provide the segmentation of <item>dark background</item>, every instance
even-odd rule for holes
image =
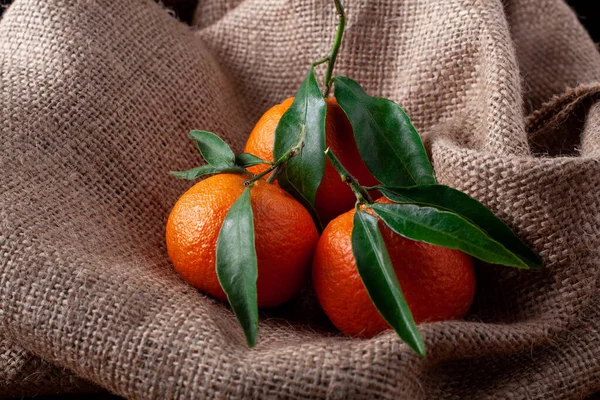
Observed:
[[[600,2],[597,0],[569,0],[568,2],[574,10],[582,23],[586,28],[596,43],[600,42]]]
[[[580,20],[587,29],[595,42],[600,42],[600,2],[597,0],[567,0],[578,16]],[[184,21],[190,22],[197,2],[203,0],[157,0],[174,10],[177,16]],[[0,0],[0,17],[3,11],[13,0]],[[539,12],[543,12],[542,8]]]

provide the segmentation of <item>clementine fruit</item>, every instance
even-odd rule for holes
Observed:
[[[472,302],[475,291],[475,280],[472,257],[460,251],[411,240],[395,233],[380,220],[379,226],[404,295],[416,323],[464,318]],[[357,270],[356,263],[352,250],[351,237],[355,210],[351,210],[331,221],[324,231],[317,245],[313,261],[312,274],[313,285],[320,304],[334,325],[346,335],[368,338],[390,328],[386,321],[382,318],[371,301]]]
[[[364,186],[373,186],[379,183],[370,173],[359,154],[354,137],[352,127],[346,115],[334,98],[327,98],[326,129],[326,144],[339,159],[349,172]],[[352,190],[340,179],[339,175],[327,159],[322,181],[317,191],[315,201],[315,208],[322,222],[326,224],[332,219],[353,207],[356,200]],[[288,98],[284,102],[269,109],[259,120],[252,131],[247,141],[244,152],[253,154],[268,161],[273,161],[274,134],[278,123],[282,116],[293,103],[294,98]],[[257,165],[247,169],[256,174],[265,170],[268,165]]]
[[[310,265],[314,249],[318,240],[318,233],[310,214],[302,205],[286,192],[280,188],[259,179],[250,190],[254,220],[255,242],[258,269],[257,288],[258,307],[273,307],[289,300],[301,289],[309,274]],[[245,188],[243,182],[248,178],[238,174],[218,174],[197,183],[179,198],[169,216],[166,229],[166,243],[169,256],[176,270],[189,284],[222,301],[227,301],[227,297],[220,285],[216,271],[216,246],[219,233],[226,214]]]

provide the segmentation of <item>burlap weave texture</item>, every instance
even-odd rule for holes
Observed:
[[[190,183],[174,180],[167,171],[195,166],[200,159],[185,134],[192,128],[212,129],[239,151],[257,118],[270,106],[294,94],[310,63],[326,54],[331,44],[336,14],[326,0],[201,0],[191,29],[149,0],[17,0],[0,20],[0,135],[0,397],[44,392],[94,390],[98,386],[128,398],[150,399],[227,398],[366,398],[413,399],[464,398],[559,399],[582,398],[600,390],[599,242],[600,238],[600,107],[596,102],[600,84],[600,54],[569,8],[560,0],[414,0],[344,1],[350,18],[336,72],[358,80],[372,94],[393,99],[406,109],[428,144],[439,182],[464,190],[489,206],[543,257],[546,269],[535,273],[479,264],[477,299],[467,320],[421,325],[429,356],[421,360],[390,332],[369,340],[347,339],[306,318],[267,313],[261,322],[258,348],[249,350],[230,310],[185,285],[172,270],[164,246],[164,228],[169,209]]]

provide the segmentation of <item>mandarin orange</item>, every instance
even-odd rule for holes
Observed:
[[[315,246],[318,240],[318,232],[308,211],[295,199],[280,188],[259,179],[251,188],[251,203],[254,217],[255,241],[258,268],[257,297],[259,307],[273,307],[289,300],[298,293],[309,275],[310,264]],[[236,174],[218,174],[201,181],[182,195],[173,208],[169,216],[166,229],[166,243],[169,256],[176,270],[189,284],[222,301],[228,300],[218,281],[215,264],[216,260],[216,245],[221,226],[226,214],[245,188],[244,183],[247,177]]]
[[[463,318],[469,309],[475,293],[475,278],[472,258],[463,252],[408,239],[395,233],[380,221],[379,226],[404,295],[416,323],[437,321]],[[355,210],[351,210],[331,221],[324,231],[318,243],[313,261],[312,276],[313,285],[320,304],[334,325],[347,336],[370,337],[390,328],[375,308],[358,273],[352,249],[351,237]]]
[[[351,174],[364,186],[373,186],[379,184],[369,171],[359,155],[351,125],[346,115],[334,98],[327,98],[326,131],[326,144]],[[322,181],[316,193],[315,208],[324,225],[337,216],[353,207],[355,200],[354,194],[346,184],[342,182],[338,173],[333,167],[327,159]],[[268,161],[273,161],[274,134],[278,123],[282,116],[293,103],[294,98],[288,98],[284,102],[269,109],[259,120],[252,131],[247,141],[244,152],[250,153]],[[256,174],[265,170],[269,166],[263,165],[256,165],[247,169]]]

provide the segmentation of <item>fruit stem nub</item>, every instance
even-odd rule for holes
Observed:
[[[338,172],[343,182],[344,182],[351,188],[355,195],[357,199],[358,203],[368,205],[374,202],[365,187],[361,186],[357,180],[348,172],[335,155],[328,147],[325,151],[325,153],[332,165]]]
[[[324,80],[324,97],[327,97],[331,89],[332,79],[331,79],[338,52],[342,42],[343,34],[345,26],[346,18],[345,11],[343,6],[340,0],[334,0],[336,10],[338,17],[338,24],[336,34],[332,48],[329,56],[320,61],[316,62],[317,65],[327,59],[328,64]]]

